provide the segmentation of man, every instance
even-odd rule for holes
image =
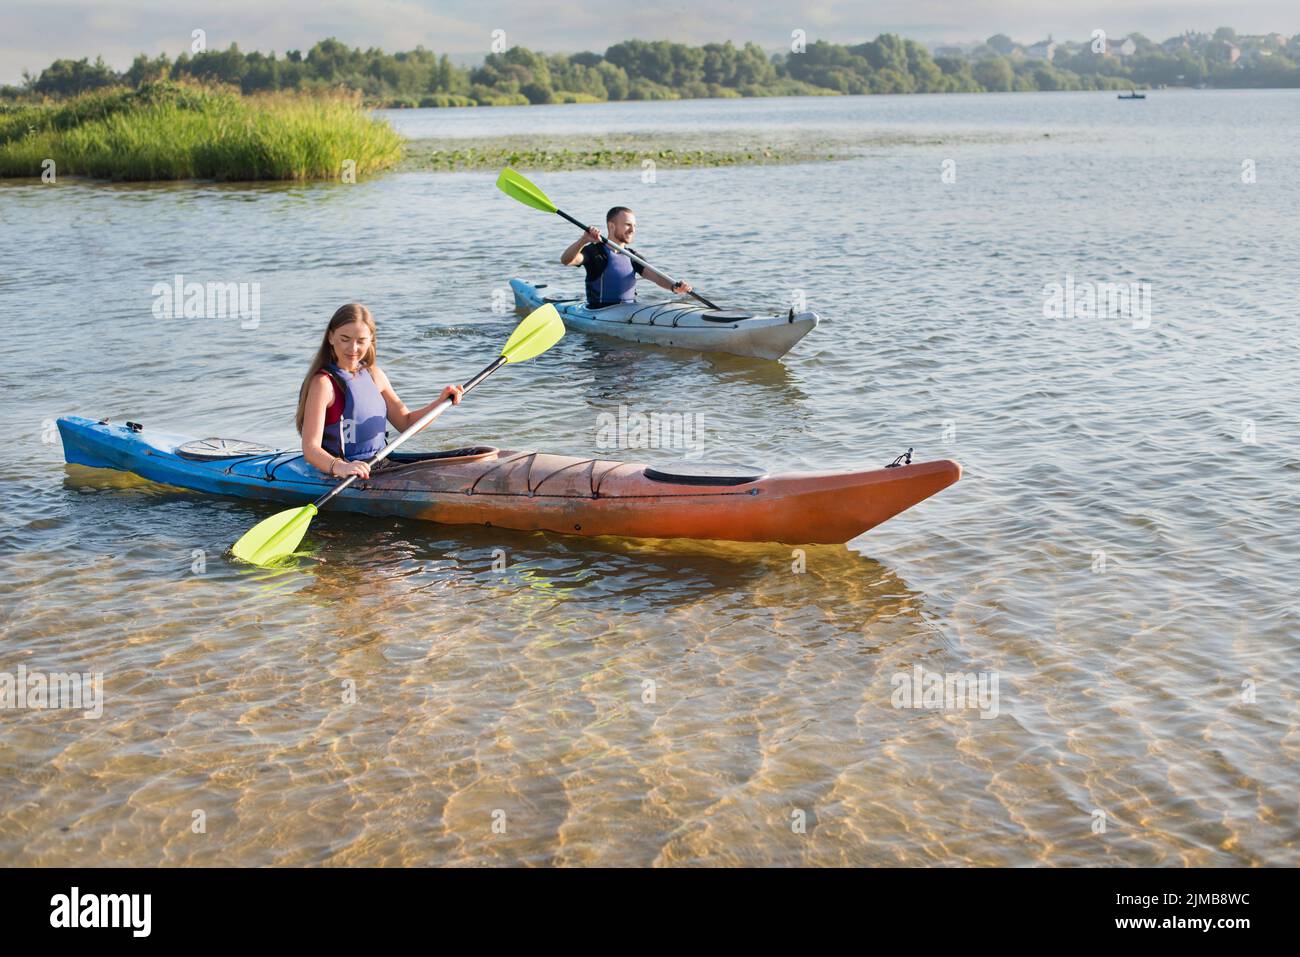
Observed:
[[[654,269],[633,261],[627,256],[604,245],[599,229],[593,226],[587,230],[565,250],[561,257],[561,264],[568,266],[584,266],[586,270],[586,287],[588,306],[595,309],[619,303],[635,301],[636,276],[641,275],[671,292],[682,294],[691,292],[693,286],[681,280],[675,285]],[[636,216],[627,207],[615,206],[607,212],[607,233],[610,239],[639,255],[630,245],[636,230]]]

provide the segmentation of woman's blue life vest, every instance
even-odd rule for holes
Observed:
[[[340,417],[335,423],[325,423],[321,444],[326,453],[353,461],[367,461],[386,446],[387,407],[385,401],[367,368],[363,367],[355,373],[346,372],[335,364],[328,364],[323,368],[330,373],[336,384],[342,383],[344,390],[344,402]]]
[[[612,249],[605,248],[606,265],[602,271],[593,277],[589,275],[586,284],[588,306],[595,307],[622,302],[634,302],[637,277],[633,261],[627,256]]]

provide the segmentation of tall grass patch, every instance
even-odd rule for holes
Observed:
[[[97,91],[60,104],[19,107],[0,111],[0,176],[28,177],[41,175],[45,160],[54,160],[56,173],[122,181],[200,179],[227,181],[340,179],[350,170],[358,179],[390,167],[401,159],[404,141],[388,124],[369,115],[356,94],[309,95],[280,93],[243,97],[234,91],[163,82],[131,90]]]

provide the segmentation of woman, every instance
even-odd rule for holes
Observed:
[[[354,475],[364,479],[370,477],[370,461],[386,444],[386,422],[402,432],[429,411],[437,401],[448,398],[458,405],[463,391],[460,385],[447,385],[436,402],[411,412],[399,398],[383,372],[376,365],[374,320],[368,308],[353,302],[338,309],[330,321],[320,347],[301,386],[296,420],[305,459],[319,470],[338,479]]]

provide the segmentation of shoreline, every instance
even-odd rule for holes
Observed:
[[[387,174],[495,172],[506,166],[523,170],[562,172],[585,170],[674,169],[803,165],[859,159],[882,150],[962,145],[991,145],[1061,138],[1066,132],[993,132],[913,133],[885,130],[865,136],[838,135],[830,130],[784,136],[739,130],[721,134],[698,132],[616,134],[592,138],[576,145],[573,137],[544,134],[513,135],[493,137],[423,137],[404,139],[402,158],[392,166],[367,178],[381,178]],[[122,180],[64,173],[59,179],[89,185],[137,186],[182,185],[261,186],[332,182],[328,180],[235,180],[200,178],[140,180]],[[31,183],[39,177],[1,177],[0,183]]]

